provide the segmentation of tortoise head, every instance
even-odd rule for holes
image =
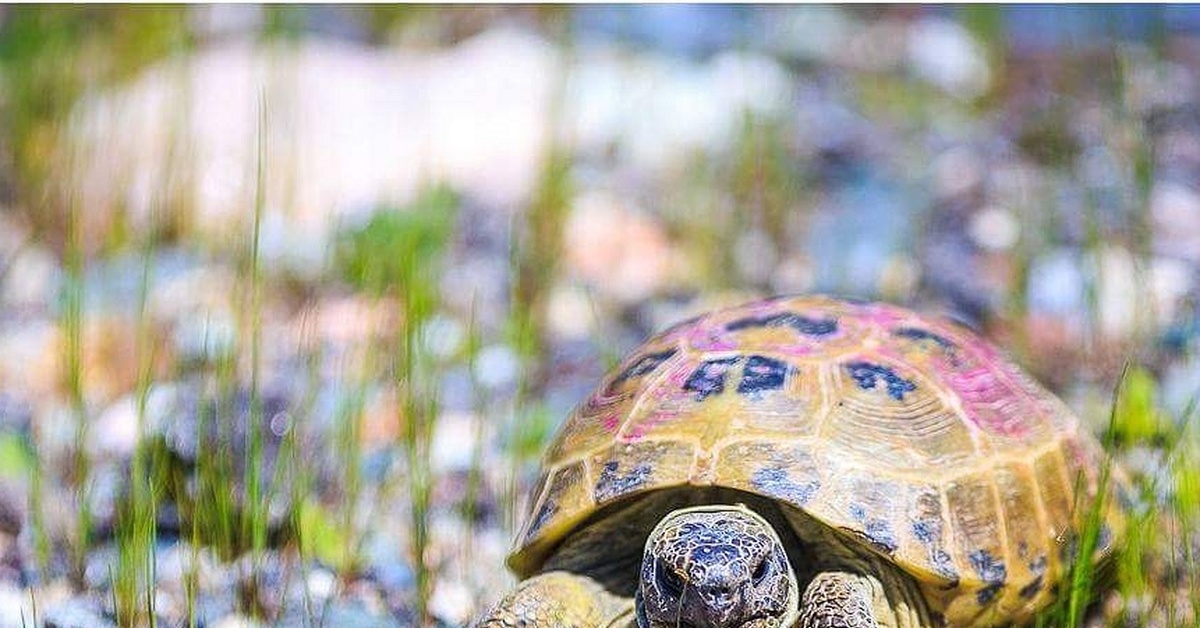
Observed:
[[[759,515],[741,505],[733,506],[704,506],[679,509],[667,514],[654,529],[646,542],[636,598],[638,628],[690,627],[695,628],[766,628],[792,625],[797,614],[798,585],[782,542],[773,527]]]

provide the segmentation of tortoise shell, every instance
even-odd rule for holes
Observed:
[[[1064,405],[983,339],[961,326],[885,304],[849,302],[822,297],[774,298],[716,312],[673,326],[636,349],[566,421],[544,457],[543,473],[508,565],[522,577],[535,573],[559,541],[602,506],[652,490],[689,485],[726,487],[764,496],[794,507],[914,576],[932,609],[952,625],[984,624],[1028,615],[1052,600],[1052,586],[1068,567],[1072,540],[1100,483],[1103,449]],[[1106,553],[1120,519],[1109,499],[1099,552]]]

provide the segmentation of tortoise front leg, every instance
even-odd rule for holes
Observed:
[[[884,574],[883,578],[844,571],[825,571],[817,574],[807,586],[801,600],[799,628],[908,628],[933,626],[918,594],[897,577],[893,578],[891,573]]]
[[[566,571],[550,571],[525,580],[489,610],[474,624],[479,628],[614,628],[632,625],[634,609],[633,599],[612,594],[591,578]]]

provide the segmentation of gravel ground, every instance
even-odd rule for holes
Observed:
[[[582,7],[568,11],[572,43],[521,14],[491,16],[449,45],[371,45],[317,28],[286,45],[265,45],[235,33],[81,97],[55,151],[67,155],[56,192],[83,204],[81,399],[70,395],[70,334],[63,297],[74,284],[61,247],[45,236],[20,201],[0,213],[0,628],[26,625],[34,610],[46,627],[114,626],[113,565],[120,563],[117,534],[135,450],[150,446],[180,480],[156,515],[154,606],[161,625],[234,626],[395,626],[415,623],[420,572],[412,557],[411,467],[399,444],[413,421],[396,391],[389,354],[402,311],[346,277],[345,245],[389,208],[420,206],[439,182],[455,192],[449,231],[435,250],[434,308],[421,327],[419,347],[436,411],[419,455],[431,474],[428,610],[435,625],[460,626],[513,580],[499,572],[542,439],[624,351],[653,331],[708,307],[768,293],[817,291],[882,298],[957,316],[997,340],[1100,429],[1113,386],[1127,357],[1147,366],[1166,417],[1182,417],[1200,382],[1200,100],[1200,22],[1193,11],[1110,13],[1080,8],[1004,9],[992,39],[950,9]],[[236,557],[194,541],[188,511],[206,500],[197,474],[209,453],[226,452],[242,478],[247,433],[263,439],[263,477],[280,478],[267,501],[268,548]],[[250,238],[260,96],[267,112],[258,380],[217,377],[221,363],[249,374],[250,302],[244,260]],[[535,352],[513,339],[514,247],[548,272],[535,293]],[[183,234],[146,254],[100,246],[117,222],[139,239],[173,201],[187,204]],[[535,214],[554,150],[568,162],[561,214]],[[94,519],[82,573],[71,578],[71,540],[84,504]],[[325,531],[316,545],[298,553],[293,526],[298,519]],[[1129,465],[1151,476],[1161,465],[1151,450],[1134,450]],[[74,479],[80,443],[90,468],[85,492]],[[241,480],[227,485],[237,511],[245,504]],[[356,560],[340,563],[342,543],[357,543]],[[537,225],[556,225],[555,237],[538,239]],[[555,242],[540,259],[528,247]],[[157,350],[144,361],[138,338]]]

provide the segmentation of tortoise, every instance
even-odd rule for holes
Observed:
[[[788,627],[988,626],[1026,623],[1050,603],[1073,558],[1076,538],[1091,511],[1102,521],[1094,560],[1107,564],[1123,528],[1119,473],[1105,473],[1103,448],[1059,400],[967,327],[888,304],[804,296],[778,297],[713,312],[672,327],[641,345],[570,415],[545,454],[542,474],[507,566],[524,580],[478,620],[480,626]]]

